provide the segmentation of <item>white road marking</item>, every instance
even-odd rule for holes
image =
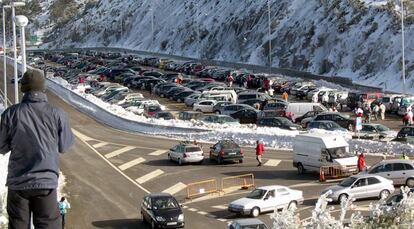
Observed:
[[[95,140],[81,133],[74,129],[72,129],[72,132],[79,138],[83,141],[86,142],[86,141]]]
[[[168,193],[172,195],[173,195],[179,192],[187,187],[187,185],[183,183],[180,182],[163,191],[161,192],[166,193]]]
[[[141,157],[138,158],[133,160],[125,163],[119,166],[119,170],[120,169],[123,171],[132,167],[141,163],[145,161],[145,159]]]
[[[105,155],[105,157],[109,159],[110,158],[114,157],[126,152],[131,150],[136,148],[132,146],[127,146],[125,147],[124,147],[120,149],[114,151]]]
[[[93,151],[106,162],[113,168],[117,171],[124,177],[139,188],[146,193],[149,194],[150,192],[125,174],[102,155],[94,148],[89,144],[85,141],[92,140],[94,140],[82,134],[74,129],[72,129],[72,130],[77,137],[87,146]]]
[[[278,166],[281,161],[282,160],[270,159],[265,163],[264,162],[264,166],[270,166],[274,167]]]
[[[194,208],[190,208],[187,210],[194,212],[198,211],[198,210]]]
[[[156,151],[149,153],[149,155],[154,156],[158,156],[167,152],[167,150],[156,150]]]
[[[108,142],[99,142],[101,143],[94,144],[93,147],[95,148],[99,148],[105,146],[109,144]]]
[[[224,210],[228,208],[227,205],[215,205],[217,206],[212,206],[212,208]]]
[[[204,211],[198,211],[197,213],[201,215],[207,215],[208,213]]]
[[[306,183],[301,183],[288,186],[288,187],[292,188],[299,187],[304,187],[317,186],[321,185],[320,183],[316,182],[308,182]]]
[[[227,219],[219,218],[217,218],[217,220],[223,222],[227,222]]]
[[[140,184],[142,184],[158,176],[163,174],[164,172],[162,170],[158,169],[145,175],[141,177],[136,179],[136,182]]]
[[[188,208],[188,206],[184,206],[181,208],[186,209]]]
[[[370,211],[370,210],[369,206],[357,206],[351,210],[360,211]]]

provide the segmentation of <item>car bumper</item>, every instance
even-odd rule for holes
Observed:
[[[184,227],[184,222],[173,221],[171,222],[157,222],[158,227],[161,228],[180,228]]]
[[[229,206],[228,209],[228,211],[234,213],[243,215],[247,215],[250,214],[251,210],[249,209],[236,208],[232,207]]]
[[[221,159],[224,161],[235,161],[242,160],[243,158],[243,156],[233,156],[229,157],[222,157]]]
[[[204,156],[193,156],[195,157],[190,157],[184,158],[181,160],[185,163],[192,163],[199,162],[204,160]]]

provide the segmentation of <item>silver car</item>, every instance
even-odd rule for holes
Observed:
[[[202,164],[204,157],[203,151],[200,146],[192,144],[187,144],[181,143],[177,145],[176,145],[169,150],[168,155],[168,159],[171,161],[176,161],[179,165],[183,165],[185,163],[197,163]]]
[[[349,198],[358,199],[377,197],[383,199],[387,198],[395,190],[393,185],[393,181],[387,179],[380,176],[368,174],[358,174],[345,179],[337,185],[331,186],[323,190],[322,194],[324,194],[330,190],[333,191],[327,196],[334,201],[341,202]]]
[[[377,175],[389,179],[393,181],[395,185],[405,185],[410,187],[414,187],[414,161],[410,160],[396,159],[391,160],[384,160],[372,166],[366,173],[368,174]]]

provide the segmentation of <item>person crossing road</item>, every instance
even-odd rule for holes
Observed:
[[[258,166],[262,166],[262,159],[264,152],[264,146],[263,142],[262,142],[258,140],[256,142],[257,146],[256,144],[256,158],[259,164],[258,165]]]

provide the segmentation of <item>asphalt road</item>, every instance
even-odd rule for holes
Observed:
[[[298,208],[301,219],[309,218],[314,205],[322,189],[332,184],[319,183],[317,174],[298,175],[292,164],[292,152],[273,150],[267,150],[265,154],[265,166],[257,167],[253,148],[245,148],[245,154],[246,158],[243,164],[234,164],[216,165],[208,161],[200,165],[193,165],[179,166],[167,160],[166,150],[178,142],[177,140],[152,136],[122,132],[103,125],[67,104],[57,96],[48,92],[49,101],[65,110],[69,115],[72,127],[77,137],[76,143],[72,149],[61,157],[61,168],[68,181],[64,190],[72,206],[68,216],[68,228],[150,228],[141,222],[138,208],[144,195],[148,192],[158,192],[167,191],[172,193],[184,204],[186,221],[186,228],[223,228],[237,216],[226,211],[226,204],[245,195],[245,191],[238,191],[222,196],[215,196],[210,199],[189,201],[185,199],[185,185],[194,182],[210,179],[250,173],[254,174],[257,186],[276,184],[288,186],[304,191],[305,203]],[[369,203],[376,200],[357,201],[357,210],[366,211]],[[373,164],[381,158],[375,157],[368,157],[368,164]],[[270,226],[270,219],[268,215],[263,215],[259,217]],[[9,99],[13,101],[12,86],[9,82]],[[208,151],[208,145],[204,145],[204,151]],[[0,89],[4,88],[1,81]],[[339,205],[333,205],[337,210]]]

